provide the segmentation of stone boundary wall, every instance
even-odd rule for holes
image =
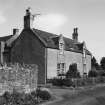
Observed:
[[[27,92],[31,91],[35,89],[36,89],[37,85],[37,78],[38,78],[37,76],[38,68],[36,64],[25,64],[21,65],[21,64],[16,63],[14,64],[5,64],[1,66],[0,67],[0,93],[4,91],[10,91],[10,92],[14,90],[14,89],[18,91],[19,91],[23,92],[21,91]]]
[[[75,86],[84,86],[89,85],[87,86],[92,85],[93,85],[101,83],[105,83],[105,77],[103,76],[99,76],[101,77],[95,77],[83,78],[79,78],[75,79],[77,78],[73,79],[72,78],[72,82],[73,82]]]

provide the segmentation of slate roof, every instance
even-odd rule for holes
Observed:
[[[13,36],[11,35],[7,36],[0,37],[0,41],[5,41],[11,38]]]
[[[35,34],[36,35],[40,37],[42,40],[43,38],[43,40],[47,45],[48,48],[52,48],[57,49],[59,48],[58,44],[59,46],[59,35],[54,34],[40,30],[36,29],[33,29],[33,31]],[[65,50],[67,51],[71,51],[78,52],[82,53],[83,47],[83,43],[77,42],[79,43],[75,43],[72,39],[66,37],[62,37],[64,38],[65,46]],[[87,54],[91,55],[90,51],[86,50]]]
[[[48,48],[58,49],[59,48],[58,44],[59,46],[59,35],[54,34],[40,30],[36,29],[32,29],[32,30],[34,33],[46,46]],[[83,43],[77,42],[79,43],[75,43],[72,39],[64,37],[63,36],[65,44],[65,49],[66,51],[70,51],[82,53],[83,47]],[[10,35],[8,36],[0,37],[0,41],[6,41],[12,37],[14,35]],[[86,50],[87,54],[91,55],[90,51]],[[25,30],[24,28],[23,32]]]

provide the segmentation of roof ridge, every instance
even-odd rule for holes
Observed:
[[[39,41],[40,39],[47,48],[47,43],[41,38],[40,38],[38,34],[35,30],[34,28],[32,29],[31,29],[34,34],[39,38]]]
[[[48,32],[41,30],[33,28],[35,30],[49,34],[54,35],[56,37],[51,36],[48,38],[52,38],[59,37],[59,35]],[[67,37],[63,35],[63,37],[68,39],[74,42],[75,43],[73,40],[73,39]],[[81,44],[81,42],[77,42],[76,44]]]

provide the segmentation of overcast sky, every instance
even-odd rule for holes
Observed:
[[[105,11],[105,0],[0,0],[0,36],[4,36],[7,35],[12,34],[12,30],[13,28],[17,28],[22,29],[23,27],[23,17],[25,14],[25,10],[29,7],[31,7],[32,11],[33,14],[38,13],[42,14],[36,18],[34,22],[34,27],[38,29],[43,30],[54,33],[59,34],[57,35],[62,34],[67,37],[71,38],[72,36],[73,29],[74,27],[78,27],[79,39],[79,41],[86,41],[86,45],[87,47],[98,60],[99,61],[101,57],[105,56]]]

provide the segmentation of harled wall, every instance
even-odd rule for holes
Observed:
[[[49,79],[57,76],[57,54],[58,50],[56,49],[52,49],[48,48],[47,51],[47,78]],[[77,67],[81,75],[83,74],[83,62],[82,55],[83,54],[69,51],[66,51],[64,52],[65,56],[66,70],[66,72],[69,68],[69,65],[73,63],[77,63]],[[87,65],[86,66],[87,74],[90,69],[91,71],[91,56],[89,55],[87,55],[86,58]]]

